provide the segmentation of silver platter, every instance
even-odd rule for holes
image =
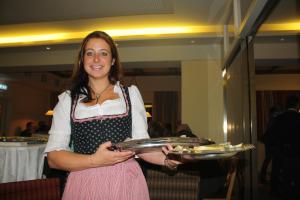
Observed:
[[[210,160],[223,159],[232,157],[236,155],[237,153],[238,152],[220,153],[216,153],[204,154],[190,153],[186,153],[172,152],[167,155],[169,159],[171,159],[181,161],[187,161],[204,160]]]
[[[250,150],[255,148],[255,146],[251,144],[241,144],[234,146],[233,146],[228,143],[224,144],[218,144],[206,145],[200,148],[204,148],[202,150],[197,152],[191,151],[190,152],[186,151],[178,151],[174,150],[170,152],[169,151],[168,157],[171,159],[182,161],[203,160],[208,160],[221,159],[228,158],[234,156],[239,152],[242,152]],[[216,148],[215,150],[212,148]]]
[[[0,142],[4,142],[8,143],[13,142],[21,142],[29,144],[42,144],[47,142],[47,139],[43,138],[33,137],[22,137],[16,136],[12,136],[10,137],[0,137]]]
[[[179,137],[162,137],[160,138],[153,138],[145,139],[131,140],[115,144],[109,149],[114,150],[129,150],[134,151],[137,153],[141,153],[157,151],[161,151],[162,147],[167,145],[168,144],[172,145],[174,147],[178,145],[186,146],[190,147],[206,145],[212,144],[215,143],[208,139],[200,138]]]

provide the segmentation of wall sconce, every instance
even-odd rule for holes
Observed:
[[[150,113],[148,112],[146,112],[146,114],[147,118],[148,118],[152,117]]]
[[[49,110],[44,114],[47,116],[52,116],[53,114],[53,110]]]

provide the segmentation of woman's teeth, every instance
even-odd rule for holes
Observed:
[[[98,65],[94,65],[91,67],[95,70],[100,70],[103,66]]]

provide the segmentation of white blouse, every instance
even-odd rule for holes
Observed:
[[[49,132],[49,137],[47,145],[45,151],[46,153],[51,151],[58,150],[65,150],[70,151],[69,145],[71,132],[70,119],[71,104],[71,100],[70,91],[66,91],[58,96],[59,101],[55,107],[54,110],[51,128]],[[75,110],[75,119],[81,119],[93,117],[101,115],[113,115],[122,114],[126,112],[126,103],[122,91],[118,82],[114,87],[114,92],[118,94],[120,98],[112,100],[108,100],[104,101],[101,105],[97,104],[92,106],[87,106],[80,102],[83,97],[79,98],[78,103]],[[139,91],[136,86],[133,85],[127,89],[129,89],[129,94],[131,102],[132,114],[132,139],[138,139],[149,138],[147,130],[147,122],[146,113],[143,100]]]

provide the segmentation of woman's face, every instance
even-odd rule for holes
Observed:
[[[90,79],[97,79],[108,78],[109,72],[114,61],[112,58],[111,50],[109,44],[104,40],[100,38],[91,38],[87,43],[85,47],[84,60],[84,68]]]

